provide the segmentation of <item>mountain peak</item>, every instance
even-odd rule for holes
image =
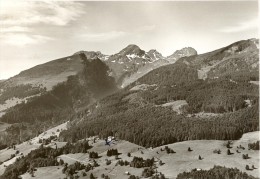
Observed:
[[[132,54],[141,55],[145,54],[145,51],[141,49],[140,48],[140,47],[134,44],[131,44],[129,45],[120,51],[119,54],[123,55],[127,55]]]
[[[152,49],[147,52],[147,53],[150,58],[154,61],[162,59],[165,59],[165,57],[163,57],[161,53],[159,53],[156,49]]]
[[[130,44],[125,48],[133,48],[131,49],[136,48],[140,49],[140,47],[134,44]]]
[[[176,50],[173,54],[167,57],[167,60],[172,63],[176,62],[179,58],[186,57],[190,56],[197,55],[197,51],[194,48],[190,47],[185,47],[179,50]]]
[[[149,53],[159,53],[156,49],[152,49],[147,52]]]
[[[94,59],[98,58],[102,60],[107,60],[108,56],[103,54],[99,51],[85,51],[81,50],[83,51],[79,51],[73,54],[73,55],[86,54],[84,55],[88,58],[86,59]]]

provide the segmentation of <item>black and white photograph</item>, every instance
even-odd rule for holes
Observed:
[[[259,0],[165,0],[120,1],[27,0],[0,0],[0,179],[260,179],[259,86]]]

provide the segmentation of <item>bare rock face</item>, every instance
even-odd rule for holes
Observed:
[[[154,61],[165,59],[166,58],[162,56],[162,54],[157,51],[158,50],[153,49],[147,52],[147,53],[150,58]]]
[[[180,50],[175,51],[174,53],[166,58],[170,63],[174,63],[175,62],[179,59],[183,57],[194,56],[192,55],[197,55],[197,51],[194,48],[190,47],[186,47],[184,48],[183,48]]]

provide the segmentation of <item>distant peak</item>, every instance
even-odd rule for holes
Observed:
[[[140,54],[145,54],[145,51],[141,50],[140,47],[134,44],[131,44],[129,45],[120,51],[119,54],[124,55],[133,54],[137,54],[142,55]]]
[[[88,59],[94,59],[98,58],[102,60],[106,60],[107,59],[107,55],[102,54],[100,51],[85,51],[81,50],[83,51],[79,51],[73,54],[75,55],[84,54],[87,58]]]
[[[152,49],[147,52],[149,53],[159,53],[156,49]]]
[[[134,44],[130,44],[125,48],[139,48],[140,50],[140,47]]]
[[[123,51],[130,51],[128,52],[132,51],[141,50],[140,47],[134,44],[131,44],[129,45],[122,50]]]
[[[185,57],[196,55],[197,55],[197,51],[194,48],[190,47],[185,47],[179,50],[176,50],[173,54],[167,57],[168,61],[173,62],[174,62],[180,58]]]
[[[152,49],[147,52],[147,53],[153,61],[160,60],[160,59],[164,59],[166,57],[163,57],[161,53],[159,53],[156,49]]]
[[[72,55],[83,54],[96,54],[100,55],[102,53],[99,51],[86,51],[82,50],[77,52],[76,52]]]
[[[173,55],[176,54],[182,54],[184,56],[188,56],[197,55],[197,52],[194,48],[190,47],[185,47],[179,50],[176,50]]]

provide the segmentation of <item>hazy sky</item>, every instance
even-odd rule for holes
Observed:
[[[109,55],[118,52],[129,44],[135,44],[147,51],[151,49],[156,49],[165,56],[171,55],[174,51],[187,46],[193,47],[200,53],[207,52],[222,47],[239,40],[253,38],[258,38],[258,5],[257,1],[226,1],[208,2],[204,1],[162,2],[147,1],[143,2],[89,2],[41,1],[33,2],[19,0],[19,2],[7,0],[0,0],[0,79],[5,79],[17,74],[21,71],[36,65],[42,63],[58,58],[70,55],[80,50],[89,50],[100,51],[105,54]]]

